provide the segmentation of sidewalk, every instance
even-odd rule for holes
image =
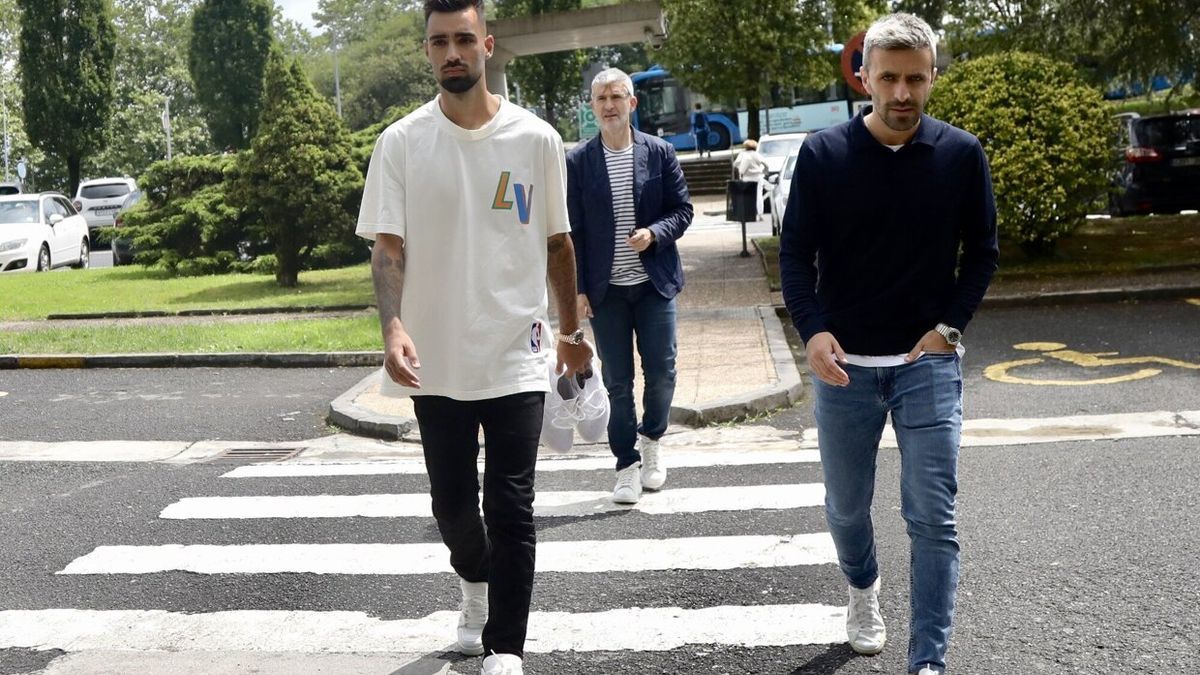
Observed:
[[[698,426],[760,414],[796,403],[802,392],[802,383],[765,279],[762,262],[756,249],[748,244],[749,257],[739,257],[742,245],[740,224],[726,222],[724,197],[702,197],[693,201],[696,213],[692,226],[678,243],[686,277],[685,288],[678,297],[677,339],[678,347],[676,392],[671,416],[672,424]],[[410,399],[380,396],[378,372],[366,378],[331,404],[331,421],[354,432],[394,439],[412,437],[416,427]],[[747,225],[754,236],[770,234],[766,220]],[[640,377],[636,385],[635,399],[641,401]]]

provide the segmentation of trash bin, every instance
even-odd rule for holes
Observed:
[[[727,198],[726,217],[729,221],[752,222],[756,221],[758,217],[756,205],[756,201],[758,194],[758,182],[752,181],[729,180],[727,184],[726,194]]]

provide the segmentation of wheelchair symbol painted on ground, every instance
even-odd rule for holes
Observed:
[[[1161,374],[1164,369],[1157,367],[1144,367],[1132,372],[1104,377],[1073,380],[1038,379],[1034,377],[1018,375],[1013,371],[1054,360],[1087,369],[1088,374],[1100,374],[1101,369],[1126,366],[1164,366],[1200,371],[1200,363],[1195,363],[1155,356],[1119,357],[1119,352],[1087,353],[1069,349],[1064,343],[1048,342],[1029,342],[1013,345],[1017,350],[1041,352],[1038,357],[998,363],[987,367],[984,372],[985,378],[1002,383],[1049,386],[1079,386],[1120,383],[1144,379]]]

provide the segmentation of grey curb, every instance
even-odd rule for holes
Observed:
[[[0,356],[0,370],[28,369],[136,368],[258,367],[263,368],[305,368],[378,366],[383,360],[383,352],[358,352],[302,353],[291,352],[287,353],[225,353],[203,354],[139,354],[117,355],[18,355]]]
[[[322,313],[364,311],[368,309],[374,309],[374,305],[334,305],[330,306],[266,307],[182,310],[175,312],[171,312],[156,310],[121,312],[80,313],[68,314],[48,314],[45,320],[79,320],[141,318],[155,318],[175,316],[183,317],[206,316],[227,316],[254,315]]]
[[[1111,302],[1166,300],[1193,297],[1200,297],[1200,284],[1191,286],[1162,286],[1126,289],[1120,288],[1038,293],[985,296],[982,303],[983,308],[1011,308]]]
[[[353,434],[388,440],[401,440],[415,428],[415,420],[407,417],[383,415],[368,410],[355,404],[356,398],[379,378],[380,374],[376,372],[364,378],[357,384],[331,402],[327,421]]]
[[[696,427],[715,423],[733,421],[793,405],[801,398],[803,384],[786,339],[782,322],[774,307],[762,306],[756,309],[764,327],[768,346],[779,380],[776,384],[736,396],[705,402],[695,406],[673,405],[670,412],[670,423]],[[331,403],[328,421],[352,433],[389,440],[402,440],[416,428],[416,420],[401,416],[380,415],[355,404],[357,397],[375,382],[378,374],[372,373]]]
[[[774,307],[761,306],[757,309],[764,328],[768,347],[779,381],[775,384],[735,396],[704,402],[694,406],[673,405],[670,414],[670,422],[696,427],[715,423],[734,421],[794,405],[802,396],[803,384],[785,335],[783,324]]]

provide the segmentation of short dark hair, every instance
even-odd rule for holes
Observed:
[[[485,18],[485,13],[484,0],[424,0],[424,7],[425,21],[427,25],[429,18],[434,12],[450,13],[462,11],[473,7],[482,22]]]

